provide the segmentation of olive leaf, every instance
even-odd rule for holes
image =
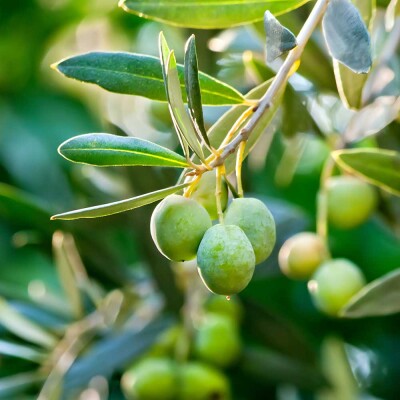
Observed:
[[[91,133],[74,137],[61,144],[58,149],[58,153],[70,161],[98,166],[150,166],[173,167],[179,167],[183,168],[189,166],[184,157],[166,148],[146,140],[133,137],[125,137],[103,133]]]
[[[140,96],[159,101],[167,101],[164,86],[164,82],[160,60],[156,57],[140,54],[121,52],[90,52],[65,59],[53,65],[56,70],[65,76],[83,82],[95,84],[110,92]],[[200,71],[199,78],[203,104],[212,105],[224,105],[241,104],[244,100],[243,96],[234,88]],[[183,65],[177,65],[179,76],[181,92],[185,94],[184,69]]]
[[[205,129],[202,105],[202,101],[199,78],[198,63],[195,41],[195,37],[193,34],[188,40],[185,47],[185,61],[184,65],[185,71],[185,84],[188,103],[189,112],[192,119],[195,130],[198,134],[199,138],[204,140],[204,144],[211,150],[210,142]]]
[[[340,312],[341,317],[353,318],[357,318],[388,315],[400,312],[400,268],[387,274],[382,277],[371,282],[362,289],[354,296],[349,301]]]
[[[274,17],[270,11],[266,11],[264,15],[264,24],[266,35],[266,59],[268,64],[283,54],[297,46],[297,41],[295,36],[290,30],[285,27]]]
[[[93,218],[106,216],[130,210],[155,202],[164,198],[169,195],[177,192],[187,186],[188,184],[179,185],[163,189],[142,195],[128,199],[111,203],[75,210],[55,215],[50,218],[53,220],[73,220],[83,218]]]
[[[160,56],[165,82],[164,80],[169,106],[170,112],[174,125],[187,159],[190,157],[188,150],[188,145],[201,161],[205,161],[204,155],[191,120],[187,113],[182,99],[176,61],[174,52],[170,50],[162,32],[160,34]]]
[[[257,21],[262,19],[263,12],[267,9],[276,15],[282,14],[299,7],[310,0],[219,0],[215,1],[205,0],[120,0],[119,5],[126,11],[144,17],[182,27],[206,29],[219,29]]]
[[[331,0],[322,21],[323,31],[326,42],[330,53],[332,57],[352,70],[357,73],[367,73],[370,69],[372,62],[370,36],[363,20],[357,8],[352,4],[350,0]]]
[[[338,165],[347,171],[359,176],[369,182],[393,194],[400,196],[400,153],[395,151],[372,148],[361,148],[363,149],[340,150],[333,152],[332,155]]]

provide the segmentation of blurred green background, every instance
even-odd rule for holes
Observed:
[[[98,168],[71,164],[58,155],[57,148],[61,142],[75,135],[92,132],[105,132],[143,137],[174,149],[178,144],[165,104],[128,96],[112,94],[95,87],[68,80],[50,68],[51,64],[69,56],[95,50],[126,51],[157,55],[157,38],[160,30],[164,31],[171,46],[182,60],[184,44],[193,30],[173,28],[126,14],[111,0],[14,0],[0,4],[0,398],[11,399],[51,399],[124,399],[119,383],[122,372],[150,348],[164,331],[182,319],[182,305],[190,300],[185,292],[185,277],[196,282],[200,278],[188,267],[172,266],[157,251],[150,237],[149,222],[153,206],[102,219],[64,222],[50,221],[50,216],[59,212],[117,200],[172,185],[178,177],[178,171],[153,168]],[[322,166],[329,153],[329,134],[340,133],[345,111],[338,101],[331,63],[321,45],[321,35],[317,32],[306,51],[299,73],[304,78],[288,96],[275,122],[276,134],[265,136],[249,158],[244,171],[245,191],[264,200],[276,218],[278,239],[274,255],[258,268],[250,285],[238,296],[245,312],[240,334],[244,343],[244,352],[237,364],[225,371],[231,382],[233,399],[398,399],[400,390],[400,316],[354,320],[331,319],[317,312],[309,297],[305,283],[292,281],[281,275],[277,263],[277,252],[285,239],[302,230],[315,230],[316,197]],[[333,255],[348,258],[360,266],[370,281],[400,266],[400,207],[397,199],[381,194],[380,210],[368,222],[350,232],[331,230],[329,239]],[[233,85],[245,94],[271,72],[258,66],[263,59],[263,38],[259,27],[250,26],[218,31],[195,31],[201,69]],[[378,137],[364,139],[375,145],[396,149],[400,148],[399,123],[395,121],[385,128]],[[282,17],[281,21],[297,33],[311,8],[306,6]],[[390,35],[382,28],[383,15],[378,11],[374,37],[375,53],[379,55]],[[391,64],[397,78],[387,90],[399,93],[400,59],[398,52],[391,55]],[[205,110],[207,124],[211,125],[227,108],[209,108]],[[314,100],[315,116],[307,111],[301,99],[305,94]],[[197,287],[204,299],[208,295]]]

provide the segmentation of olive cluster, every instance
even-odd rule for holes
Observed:
[[[122,388],[128,400],[228,400],[232,397],[229,382],[222,369],[235,363],[240,354],[242,345],[239,333],[239,327],[241,312],[241,305],[236,301],[227,301],[219,296],[212,296],[203,309],[203,314],[196,326],[190,341],[190,360],[178,361],[174,356],[182,341],[183,327],[178,325],[173,327],[164,333],[149,352],[123,374],[121,382]]]
[[[213,225],[212,220],[217,218],[217,210],[215,192],[215,173],[211,171],[204,174],[197,188],[190,198],[177,195],[170,195],[157,205],[151,219],[151,231],[152,237],[159,251],[167,258],[174,261],[188,261],[197,257],[198,269],[200,275],[207,288],[214,293],[228,296],[239,292],[247,286],[251,279],[256,265],[265,260],[272,252],[276,237],[274,220],[270,212],[263,202],[254,198],[235,198],[227,208],[228,196],[227,187],[223,186],[221,197],[222,208],[226,209],[224,214],[223,223],[217,223]]]
[[[329,250],[325,241],[315,233],[303,232],[293,236],[284,243],[279,253],[279,264],[283,273],[293,279],[300,279],[309,280],[308,289],[316,306],[322,311],[333,316],[337,315],[342,308],[366,283],[365,277],[359,267],[349,260],[344,258],[330,259]],[[328,221],[333,225],[342,229],[350,229],[356,227],[367,220],[374,210],[377,203],[377,197],[373,188],[366,183],[350,176],[336,176],[330,178],[327,183],[327,213]]]

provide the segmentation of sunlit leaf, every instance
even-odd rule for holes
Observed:
[[[395,120],[400,112],[400,97],[397,98],[393,96],[380,96],[372,102],[353,115],[346,128],[344,135],[347,141],[356,141],[378,133]]]
[[[143,139],[132,137],[124,137],[110,134],[100,133],[92,133],[74,137],[61,144],[58,150],[61,155],[70,161],[99,166],[139,166],[184,167],[188,166],[187,162],[184,157],[164,147]]]
[[[355,174],[375,185],[393,194],[400,195],[400,153],[395,151],[372,148],[363,148],[361,149],[339,150],[332,153],[333,157],[340,167],[347,171]]]
[[[357,74],[334,59],[333,61],[335,77],[339,95],[344,104],[349,108],[359,109],[362,105],[362,91],[369,75],[365,74]],[[357,7],[363,20],[367,27],[371,27],[376,5],[374,0],[352,0],[353,4]]]
[[[400,15],[400,1],[398,0],[391,0],[386,10],[385,18],[385,22],[386,28],[389,31],[393,29],[396,18],[396,17]]]
[[[160,55],[164,78],[165,80],[165,85],[171,116],[173,120],[176,131],[179,137],[187,158],[189,158],[189,154],[187,152],[187,145],[191,148],[201,161],[204,161],[204,155],[191,120],[185,109],[179,84],[179,80],[175,56],[173,51],[170,51],[164,36],[161,32],[160,37]]]
[[[372,62],[370,39],[368,31],[357,8],[352,4],[350,0],[331,0],[322,21],[324,35],[330,52],[333,58],[337,60],[356,73],[367,73],[370,69]]]
[[[400,312],[400,268],[387,274],[382,277],[371,282],[367,285],[359,292],[354,296],[350,300],[340,312],[340,316],[351,318],[358,318],[389,315]]]
[[[5,399],[14,399],[21,398],[26,392],[29,389],[33,386],[40,383],[44,380],[43,376],[36,372],[27,372],[18,374],[1,378],[0,379],[0,398]]]
[[[266,35],[266,58],[268,63],[272,62],[286,52],[292,49],[297,45],[297,41],[295,36],[290,30],[285,27],[267,10],[264,15],[264,24]]]
[[[68,77],[84,82],[95,84],[111,92],[141,96],[158,101],[166,101],[162,71],[159,58],[140,54],[117,52],[91,52],[62,60],[54,66],[59,72]],[[241,103],[245,100],[240,93],[230,86],[200,71],[199,76],[203,104],[210,105],[228,105]],[[182,94],[185,94],[184,75],[184,69],[183,65],[178,65],[179,77]]]
[[[200,87],[197,55],[194,35],[192,35],[186,43],[185,52],[185,61],[184,65],[185,69],[185,84],[187,96],[189,112],[194,123],[196,131],[198,132],[200,137],[203,139],[205,144],[210,148],[210,144],[204,124],[201,93]]]
[[[72,211],[52,216],[51,219],[55,220],[59,219],[66,220],[71,220],[83,218],[93,218],[106,216],[130,210],[155,202],[169,195],[177,192],[187,186],[187,184],[183,184],[171,187],[125,200],[105,204]]]
[[[0,297],[0,324],[15,335],[28,341],[51,349],[57,342],[57,338],[49,332],[44,329],[40,326],[26,318],[8,304],[6,300]]]
[[[47,355],[43,352],[38,349],[15,343],[5,340],[0,340],[0,354],[27,360],[40,363],[43,362]]]
[[[275,15],[279,15],[294,9],[306,3],[309,0],[243,0],[239,1],[235,0],[127,0],[120,0],[119,5],[126,11],[136,14],[140,16],[164,22],[174,25],[184,27],[206,29],[219,29],[262,20],[263,14],[267,9]]]

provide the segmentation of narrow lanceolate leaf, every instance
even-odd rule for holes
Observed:
[[[57,342],[57,338],[39,325],[28,319],[15,310],[4,298],[0,298],[0,324],[15,335],[28,341],[47,348],[53,348]]]
[[[186,156],[189,157],[185,148],[185,143],[191,148],[201,161],[205,160],[201,145],[198,140],[195,129],[189,116],[186,111],[185,106],[183,102],[179,84],[179,79],[174,51],[170,51],[163,34],[161,32],[160,37],[160,56],[163,69],[163,73],[165,81],[165,88],[168,100],[171,116],[176,130],[179,137]]]
[[[400,0],[391,0],[387,8],[385,16],[385,24],[386,30],[391,31],[393,28],[395,23],[396,17],[400,16]]]
[[[364,86],[368,78],[368,74],[357,74],[345,66],[334,59],[333,61],[335,78],[340,97],[345,106],[352,109],[360,109],[362,106],[362,94]],[[374,16],[376,7],[375,0],[352,0],[353,4],[357,7],[363,20],[367,27],[372,27],[373,16]]]
[[[185,52],[185,62],[184,66],[185,70],[185,84],[188,103],[189,110],[195,129],[200,137],[204,140],[205,145],[210,149],[211,147],[204,124],[202,105],[202,101],[199,78],[198,63],[195,41],[195,37],[193,34],[186,43]]]
[[[141,96],[154,100],[166,101],[162,71],[159,58],[139,54],[119,52],[91,52],[62,60],[54,66],[59,72],[66,76],[83,82],[95,84],[109,91],[117,93]],[[243,96],[236,90],[230,86],[200,71],[199,78],[203,103],[207,105],[224,105],[241,104],[244,100]],[[184,69],[183,65],[178,65],[179,77],[182,94],[185,94],[184,75]]]
[[[181,131],[177,125],[171,105],[170,93],[170,89],[168,83],[168,64],[171,51],[164,36],[162,31],[159,36],[159,51],[162,70],[163,79],[164,85],[164,90],[168,103],[168,105],[172,120],[182,148],[186,158],[188,161],[190,158],[190,153],[188,144],[186,140],[185,140]]]
[[[367,28],[357,8],[352,4],[350,0],[331,0],[325,14],[322,22],[325,39],[330,53],[332,57],[352,70],[357,73],[367,73],[370,69],[372,62],[370,38]]]
[[[351,299],[341,311],[340,314],[342,317],[357,318],[388,315],[400,312],[400,269],[397,269],[372,282],[367,285]]]
[[[400,196],[400,153],[395,151],[379,149],[365,148],[367,149],[338,150],[331,154],[340,167],[347,171],[355,174],[375,185],[393,194]]]
[[[282,25],[280,23],[273,15],[270,11],[266,11],[264,15],[264,24],[266,35],[266,59],[268,63],[272,62],[286,52],[292,49],[297,46],[297,41],[295,35],[288,29]]]
[[[94,218],[106,216],[130,210],[155,202],[179,191],[189,184],[182,184],[179,185],[163,189],[128,199],[111,203],[76,210],[60,214],[55,215],[50,218],[53,220],[71,220],[83,218]]]
[[[61,144],[58,150],[61,155],[70,161],[98,166],[139,166],[184,167],[188,166],[187,162],[184,157],[168,149],[146,140],[133,137],[124,137],[110,134],[100,133],[92,133],[74,137]]]
[[[270,11],[275,15],[282,14],[299,7],[309,0],[120,0],[119,5],[126,11],[144,17],[177,26],[204,29],[218,29],[230,27],[262,20],[263,14],[266,9]]]

